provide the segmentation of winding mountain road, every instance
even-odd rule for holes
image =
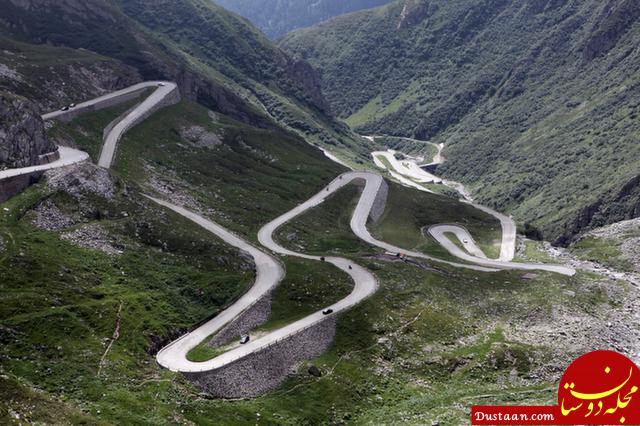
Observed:
[[[145,115],[149,113],[177,88],[176,84],[171,82],[151,82],[138,85],[139,87],[130,92],[137,92],[146,88],[156,86],[156,90],[114,126],[105,139],[98,163],[99,167],[110,168],[114,158],[117,144],[123,135],[140,120],[145,118]]]
[[[516,226],[512,218],[485,206],[473,202],[468,192],[461,183],[441,179],[423,170],[422,167],[441,164],[445,161],[442,152],[444,144],[436,144],[431,142],[402,137],[402,139],[417,143],[429,144],[435,146],[438,150],[432,161],[424,165],[418,165],[415,158],[410,158],[400,161],[395,158],[396,151],[391,150],[385,151],[376,151],[371,153],[376,166],[386,170],[396,179],[404,185],[428,192],[433,192],[421,186],[421,183],[443,183],[459,192],[463,198],[459,201],[467,203],[480,210],[493,216],[500,221],[502,232],[502,238],[499,257],[495,260],[499,262],[511,262],[515,256],[516,236]],[[450,254],[461,259],[487,266],[487,257],[475,243],[474,239],[464,227],[457,225],[436,225],[429,228],[429,232]],[[462,250],[449,239],[446,234],[452,235],[458,239],[466,251]],[[392,169],[389,169],[379,158],[385,158]],[[366,136],[369,140],[374,141],[377,136]]]
[[[506,269],[531,270],[545,270],[567,275],[575,273],[572,268],[557,265],[530,264],[507,262],[513,258],[513,247],[515,243],[515,226],[510,218],[495,212],[491,213],[500,219],[503,229],[503,238],[500,258],[495,260],[486,258],[465,229],[454,225],[436,225],[429,230],[435,238],[455,256],[470,263],[457,263],[435,258],[422,253],[404,249],[375,239],[368,230],[366,224],[384,179],[376,173],[351,171],[339,176],[311,198],[262,227],[258,234],[259,242],[274,253],[318,261],[322,261],[321,257],[295,252],[281,246],[274,239],[274,233],[283,225],[306,211],[322,204],[326,198],[354,180],[363,180],[365,185],[351,218],[350,225],[353,232],[365,242],[385,250],[449,265],[454,267],[489,272]],[[254,260],[256,267],[256,278],[251,288],[233,304],[215,317],[161,349],[157,355],[158,363],[169,370],[183,372],[200,372],[218,369],[248,355],[259,351],[321,322],[328,317],[319,310],[301,319],[204,362],[191,362],[186,358],[189,351],[220,330],[252,306],[280,283],[286,272],[275,258],[219,225],[193,212],[164,200],[145,195],[150,200],[187,218],[231,245],[249,254]],[[150,96],[134,108],[107,133],[98,165],[108,169],[113,161],[117,144],[126,131],[155,111],[176,88],[173,82],[147,82],[80,104],[72,111],[59,111],[44,115],[43,119],[54,119],[120,102],[150,87],[158,87]],[[378,286],[376,278],[371,272],[347,259],[327,256],[324,260],[348,274],[354,282],[354,288],[348,296],[327,307],[332,309],[335,315],[352,307],[373,294]],[[0,179],[68,165],[88,159],[88,155],[80,151],[60,146],[60,160],[41,166],[36,166],[0,172]],[[444,235],[449,233],[469,242],[466,253]],[[492,211],[481,206],[475,206],[482,209]]]

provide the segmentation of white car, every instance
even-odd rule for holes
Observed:
[[[162,87],[165,86],[165,83],[161,82],[157,84],[159,85],[158,86]]]
[[[470,243],[469,242],[469,240],[467,239],[463,239],[463,243],[466,244]]]
[[[249,342],[250,340],[250,336],[248,335],[243,335],[245,336],[241,336],[240,343],[241,344],[245,344]]]

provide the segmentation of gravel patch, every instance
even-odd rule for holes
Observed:
[[[72,226],[77,223],[72,217],[64,213],[50,200],[48,199],[41,203],[34,209],[35,213],[35,217],[33,220],[33,224],[42,229],[51,231],[60,230]]]
[[[558,381],[564,370],[563,366],[567,366],[577,357],[587,352],[599,349],[609,349],[625,354],[637,363],[640,359],[640,329],[638,325],[640,318],[640,296],[636,288],[630,286],[626,288],[609,281],[583,284],[582,292],[603,292],[616,307],[606,304],[589,313],[581,312],[564,305],[555,305],[551,312],[533,309],[524,320],[518,319],[508,324],[504,331],[506,340],[523,342],[535,346],[545,346],[549,351],[544,355],[549,358],[537,362],[541,367],[531,373],[531,377],[549,381]],[[564,293],[570,297],[575,297],[574,291]]]
[[[620,249],[624,257],[630,261],[633,265],[634,269],[638,272],[640,272],[640,237],[636,237],[627,239],[620,247]]]
[[[241,136],[237,136],[236,141],[242,149],[243,149],[265,161],[271,163],[275,163],[279,160],[277,157],[267,152],[253,147],[247,144]]]
[[[21,82],[23,79],[22,75],[20,74],[16,71],[8,67],[7,65],[0,63],[0,77],[10,79]]]
[[[114,239],[102,226],[95,224],[84,226],[76,230],[62,234],[61,239],[72,243],[77,246],[82,248],[95,250],[112,255],[119,255],[123,253],[123,247],[117,244]]]
[[[98,195],[109,200],[114,200],[116,192],[115,185],[107,170],[88,163],[82,163],[73,166],[51,170],[46,173],[48,186],[53,189],[66,192],[77,199],[81,198],[88,193]]]
[[[640,218],[635,219],[627,220],[619,222],[600,228],[589,231],[586,235],[604,238],[617,238],[622,237],[628,234],[640,235]]]
[[[638,218],[619,222],[599,228],[593,230],[584,235],[589,238],[589,236],[617,241],[623,258],[630,261],[633,264],[635,271],[640,272],[640,218]]]
[[[213,371],[200,373],[185,373],[186,378],[205,391],[216,397],[231,398],[254,397],[259,396],[278,387],[291,375],[297,372],[302,362],[319,356],[328,349],[335,335],[336,317],[332,316],[320,323],[252,355],[243,358],[222,368]]]
[[[203,208],[198,201],[184,190],[177,184],[164,179],[155,174],[147,180],[146,183],[151,189],[162,196],[162,198],[169,199],[173,203],[181,206],[195,212],[202,212]]]
[[[196,125],[189,127],[182,127],[180,130],[180,134],[181,138],[189,142],[193,146],[199,148],[207,148],[211,149],[222,144],[221,138],[217,133],[209,132],[204,128]]]

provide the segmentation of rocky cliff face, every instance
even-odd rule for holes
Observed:
[[[610,0],[605,6],[600,14],[597,18],[596,23],[588,40],[587,41],[583,50],[583,60],[590,61],[604,55],[614,47],[619,40],[640,17],[640,8],[636,0],[632,0],[618,1]]]
[[[322,93],[321,84],[321,78],[320,73],[305,61],[292,59],[287,56],[283,63],[287,74],[291,79],[300,83],[304,89],[305,93],[312,99],[313,104],[325,112],[329,112],[330,108]]]
[[[10,168],[23,167],[38,164],[40,155],[55,151],[56,147],[45,135],[44,124],[38,112],[35,104],[17,96],[0,92],[0,168]]]
[[[416,25],[424,20],[430,13],[430,7],[432,10],[438,7],[422,0],[406,0],[402,9],[397,27],[398,30]]]

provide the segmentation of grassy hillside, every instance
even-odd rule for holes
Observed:
[[[115,59],[99,55],[87,50],[28,43],[2,36],[0,30],[0,89],[23,96],[38,105],[43,113],[58,109],[62,106],[99,96],[109,91],[138,82],[141,78],[136,70]]]
[[[333,148],[354,158],[365,153],[358,150],[358,141],[347,127],[332,119],[320,90],[318,76],[306,62],[293,59],[275,46],[247,21],[206,0],[143,1],[92,0],[78,4],[71,0],[43,2],[37,9],[21,3],[10,3],[3,11],[4,20],[0,20],[0,35],[24,42],[87,49],[136,69],[142,79],[169,79],[177,82],[183,95],[212,109],[232,116],[238,120],[262,127],[269,127],[277,123],[309,139],[313,143]],[[46,82],[40,82],[40,87],[46,89]],[[29,63],[30,59],[25,56],[21,61]],[[118,86],[127,85],[123,79]]]
[[[312,28],[293,32],[282,40],[281,47],[310,62],[323,72],[323,91],[335,112],[360,132],[410,136],[446,143],[444,174],[466,182],[479,200],[512,213],[519,221],[527,222],[545,238],[567,243],[573,234],[598,225],[638,215],[637,176],[640,154],[640,122],[637,118],[640,101],[640,54],[636,47],[640,39],[640,10],[633,1],[624,0],[569,2],[547,1],[443,1],[399,0],[388,6],[340,17]]]
[[[238,297],[252,277],[251,267],[234,250],[177,215],[149,203],[139,193],[144,190],[189,206],[254,240],[258,227],[316,192],[342,169],[303,141],[285,133],[250,127],[187,100],[157,113],[122,139],[116,158],[113,185],[76,171],[68,176],[66,189],[55,189],[56,176],[8,202],[0,213],[0,379],[0,421],[4,423],[137,424],[266,425],[385,424],[466,423],[470,404],[553,403],[558,373],[574,356],[587,350],[610,345],[596,327],[628,297],[626,287],[590,276],[564,277],[546,273],[525,281],[520,273],[482,274],[435,265],[413,265],[382,257],[351,235],[347,218],[360,191],[352,184],[282,229],[278,237],[297,249],[310,252],[337,252],[374,271],[380,283],[380,292],[340,318],[334,344],[323,356],[305,363],[279,390],[251,400],[219,400],[203,395],[180,375],[159,368],[152,354],[165,342]],[[286,259],[287,277],[274,296],[273,314],[266,328],[297,318],[344,295],[352,287],[345,275],[327,265],[313,267],[309,261]],[[408,246],[423,246],[420,227],[439,221],[456,206],[452,200],[391,185],[387,214],[373,230]],[[108,254],[67,241],[63,236],[88,226],[101,227],[119,253]],[[64,127],[75,134],[97,135],[99,127],[120,113],[118,108],[85,115]],[[486,215],[461,210],[457,221],[465,222],[482,243],[491,243],[495,234],[476,230],[495,230],[496,222]],[[32,222],[42,216],[50,220],[71,215],[80,221],[55,230],[43,230]],[[568,351],[564,342],[545,330],[579,336]],[[317,379],[306,372],[310,363],[319,367],[323,376]],[[41,209],[52,204],[62,213],[40,215]],[[571,329],[564,314],[586,327]],[[96,144],[88,138],[76,138],[80,147]],[[106,172],[88,165],[80,167],[106,177]],[[532,326],[537,329],[533,342],[528,333]]]
[[[257,230],[269,220],[283,213],[309,197],[345,169],[326,158],[321,151],[307,144],[302,140],[281,131],[250,127],[220,114],[214,114],[202,106],[189,101],[185,101],[160,111],[125,135],[119,148],[114,167],[115,172],[149,191],[170,197],[182,195],[191,203],[199,206],[217,222],[254,240]]]

